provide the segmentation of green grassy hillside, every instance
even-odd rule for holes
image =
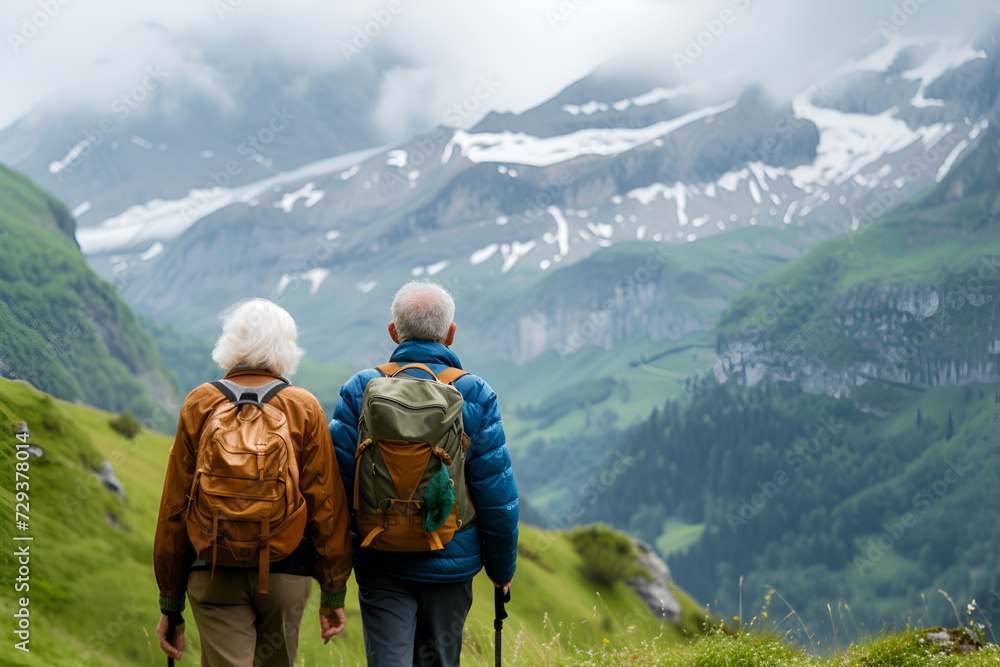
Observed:
[[[117,411],[128,408],[140,416],[152,416],[158,404],[167,405],[177,393],[177,381],[163,365],[148,334],[138,325],[135,315],[119,295],[115,286],[99,278],[88,266],[73,237],[75,225],[66,206],[39,188],[23,175],[0,164],[0,377],[23,379],[57,397]]]
[[[14,545],[12,532],[32,537],[29,589],[31,620],[30,654],[4,648],[4,665],[128,665],[161,664],[163,657],[156,645],[154,629],[159,616],[156,585],[152,570],[152,538],[170,437],[145,431],[132,441],[110,428],[111,414],[55,400],[23,383],[0,380],[0,432],[6,440],[0,448],[0,464],[3,468],[0,501],[6,520],[0,523],[0,540]],[[682,626],[661,626],[627,586],[595,587],[581,574],[580,559],[565,535],[524,528],[521,541],[521,553],[505,635],[511,651],[531,652],[552,641],[554,634],[573,645],[600,647],[603,639],[617,636],[666,646],[697,632],[704,615],[680,592],[685,608]],[[319,642],[315,590],[306,613],[300,649],[303,665],[362,664],[363,646],[354,582],[348,596],[348,630],[325,647]],[[28,531],[13,531],[15,468],[13,432],[22,419],[30,425],[33,442],[44,448],[43,458],[30,458]],[[475,582],[476,600],[469,619],[466,658],[474,665],[479,654],[492,655],[492,585],[482,574]],[[110,459],[128,495],[124,502],[101,485],[91,473]],[[196,628],[189,623],[187,663],[195,664],[199,645]],[[12,583],[17,565],[6,548],[3,564],[4,586]],[[0,614],[9,624],[16,607],[11,595],[0,597]]]

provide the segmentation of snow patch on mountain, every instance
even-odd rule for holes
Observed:
[[[386,162],[387,165],[402,168],[407,164],[408,154],[407,150],[397,149],[388,152]]]
[[[558,243],[560,255],[565,256],[569,253],[569,230],[567,221],[558,207],[554,206],[548,206],[547,211],[551,217],[555,220],[557,227],[556,233],[548,232],[543,235],[543,241],[550,244],[554,243]]]
[[[717,183],[719,187],[730,192],[736,192],[740,183],[748,178],[750,174],[749,169],[745,168],[738,171],[727,172],[717,179]]]
[[[190,190],[188,196],[181,199],[167,201],[155,199],[143,204],[135,205],[95,226],[77,228],[76,238],[85,255],[130,248],[142,243],[175,239],[200,220],[225,207],[237,203],[248,203],[282,185],[325,175],[360,163],[385,149],[380,147],[346,154],[318,161],[288,172],[282,172],[270,178],[235,188],[208,187]]]
[[[644,205],[650,204],[660,195],[665,199],[675,201],[679,226],[684,226],[688,224],[689,220],[686,210],[687,200],[687,191],[684,184],[678,182],[671,186],[667,186],[662,183],[656,183],[647,187],[637,188],[628,192],[626,196]]]
[[[449,260],[441,260],[441,261],[425,266],[418,266],[411,269],[411,275],[414,277],[418,277],[426,273],[429,276],[434,276],[448,266],[450,262]]]
[[[821,130],[816,160],[811,164],[796,167],[788,172],[797,187],[803,189],[811,185],[843,184],[869,165],[886,155],[903,149],[935,130],[931,127],[910,128],[905,121],[893,117],[898,108],[893,107],[878,115],[845,113],[837,110],[804,105],[797,107],[797,116],[811,120]]]
[[[435,275],[441,271],[449,265],[449,260],[442,260],[426,267],[426,271],[427,275],[431,276]]]
[[[83,153],[91,144],[90,139],[84,139],[72,147],[67,154],[62,160],[50,162],[48,169],[51,174],[57,174],[63,170]]]
[[[492,243],[487,246],[472,253],[470,257],[470,263],[473,265],[477,265],[486,261],[495,254],[500,247],[498,243]]]
[[[648,92],[638,96],[633,97],[628,100],[633,106],[643,107],[663,101],[673,99],[680,96],[694,94],[704,89],[702,87],[691,85],[685,85],[672,88],[667,88],[657,87]],[[627,100],[622,100],[619,104]]]
[[[984,119],[972,127],[968,137],[960,141],[949,154],[942,163],[936,173],[935,178],[937,182],[941,182],[961,154],[980,133],[988,127],[988,120]]]
[[[515,241],[511,244],[502,244],[500,249],[504,260],[501,270],[502,273],[506,273],[524,256],[533,250],[537,244],[534,240],[523,243]]]
[[[163,244],[158,241],[151,245],[149,249],[148,249],[140,255],[140,259],[144,261],[148,261],[154,258],[163,252],[164,248]]]
[[[284,292],[287,287],[296,281],[302,280],[306,280],[310,282],[310,295],[315,295],[322,284],[330,273],[329,270],[322,268],[315,268],[307,272],[284,274],[280,277],[276,290],[278,295]]]
[[[927,41],[923,38],[903,38],[894,36],[884,45],[859,60],[846,63],[830,74],[827,79],[837,78],[856,71],[864,71],[885,72],[896,60],[901,52],[907,47],[921,45]]]
[[[609,108],[608,104],[602,102],[592,101],[581,105],[577,105],[567,104],[562,106],[562,110],[574,116],[579,114],[590,115],[599,111],[607,111]]]
[[[657,87],[645,93],[634,97],[622,99],[612,103],[610,107],[618,111],[624,111],[633,106],[640,107],[651,105],[665,100],[669,100],[687,94],[692,94],[701,90],[696,86],[685,85],[673,88]],[[591,101],[581,105],[566,104],[561,107],[563,111],[572,115],[591,115],[599,111],[608,111],[610,106],[606,103],[597,101]]]
[[[967,44],[961,44],[948,47],[941,47],[921,65],[902,73],[902,77],[908,80],[921,82],[920,87],[910,103],[916,107],[942,106],[945,102],[935,99],[925,99],[924,94],[927,87],[946,73],[973,60],[987,58],[986,52],[979,50],[975,50]]]
[[[974,141],[984,130],[988,128],[989,124],[989,120],[987,118],[983,118],[980,122],[975,125],[969,135],[969,140]]]
[[[610,239],[614,233],[614,227],[610,224],[588,222],[587,225],[588,229],[596,236],[606,239]]]
[[[712,117],[734,107],[736,102],[732,101],[721,105],[708,107],[642,128],[623,128],[612,130],[605,128],[590,128],[564,135],[543,138],[532,136],[522,132],[472,133],[457,129],[442,152],[441,164],[448,164],[456,147],[469,161],[476,163],[510,163],[546,167],[585,155],[614,156],[669,134],[689,124]]]
[[[305,186],[294,192],[284,194],[280,202],[275,202],[273,206],[282,210],[286,213],[291,213],[296,202],[300,199],[305,199],[304,207],[310,208],[320,201],[324,197],[325,193],[319,190],[314,190],[314,182],[309,182]]]

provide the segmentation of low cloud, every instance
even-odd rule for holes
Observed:
[[[994,2],[979,0],[946,3],[941,0],[828,0],[806,3],[795,0],[714,0],[702,3],[663,0],[511,0],[501,3],[471,3],[458,0],[397,0],[332,3],[309,0],[263,3],[240,0],[176,0],[170,3],[137,3],[127,0],[87,3],[77,0],[7,0],[0,9],[5,44],[0,45],[0,87],[9,93],[0,98],[0,128],[9,124],[39,103],[104,107],[150,64],[159,63],[194,81],[225,103],[230,94],[202,55],[228,49],[227,58],[265,59],[269,56],[320,72],[351,67],[362,57],[381,78],[376,120],[389,138],[397,139],[441,122],[449,110],[472,94],[484,76],[502,83],[463,124],[468,127],[492,109],[517,112],[540,103],[574,81],[604,65],[665,83],[699,82],[735,90],[759,82],[776,98],[789,98],[846,59],[861,56],[883,43],[887,34],[905,37],[948,34],[970,39],[989,22],[1000,21]]]

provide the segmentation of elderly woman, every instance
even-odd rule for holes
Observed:
[[[184,626],[182,614],[187,593],[201,637],[202,665],[295,665],[299,627],[314,576],[321,586],[320,626],[323,642],[345,629],[345,585],[351,570],[348,504],[340,476],[335,473],[333,448],[324,413],[314,396],[284,379],[294,373],[303,352],[296,344],[297,328],[289,313],[275,304],[261,298],[235,304],[223,317],[223,330],[212,357],[227,373],[223,381],[206,383],[192,391],[181,408],[176,438],[170,451],[155,537],[154,560],[162,616],[157,628],[161,648],[170,658],[179,659],[184,649]]]

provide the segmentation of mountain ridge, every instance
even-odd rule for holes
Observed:
[[[62,399],[75,400],[117,411],[129,409],[141,417],[151,417],[176,403],[177,380],[164,365],[151,341],[113,285],[94,275],[73,238],[73,219],[65,205],[33,184],[27,177],[0,164],[0,322],[0,373],[3,377],[24,379]]]

